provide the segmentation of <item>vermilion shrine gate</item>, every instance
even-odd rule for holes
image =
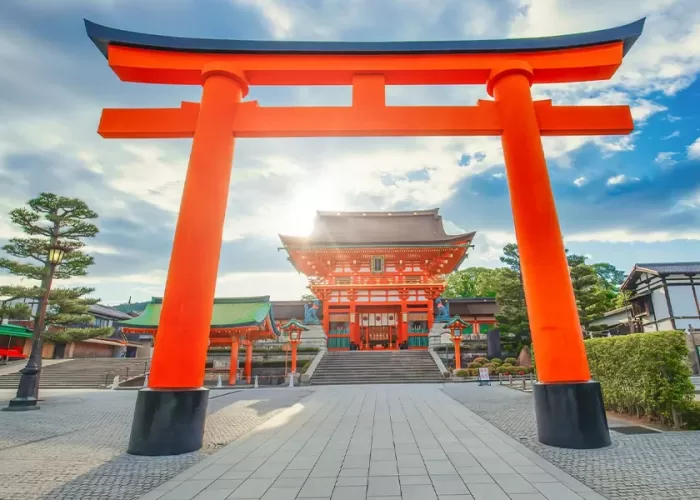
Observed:
[[[129,453],[151,455],[178,454],[201,447],[208,395],[202,386],[235,139],[256,137],[466,135],[501,136],[539,380],[534,389],[540,442],[561,447],[596,448],[610,443],[599,383],[591,381],[575,301],[540,136],[626,134],[634,130],[629,106],[555,106],[549,101],[533,102],[530,89],[533,84],[609,80],[642,31],[644,20],[613,29],[546,38],[476,41],[357,43],[333,42],[274,42],[178,38],[115,30],[86,21],[87,32],[120,79],[131,82],[203,86],[202,101],[167,109],[104,109],[98,131],[105,138],[194,138],[177,224],[148,389],[140,391],[136,406]],[[352,85],[352,107],[261,107],[255,101],[241,102],[251,85]],[[493,100],[479,101],[476,106],[386,106],[385,85],[448,85],[485,84]]]

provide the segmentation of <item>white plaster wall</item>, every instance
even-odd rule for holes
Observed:
[[[670,286],[668,289],[669,298],[670,298],[673,311],[675,317],[682,316],[698,316],[698,312],[693,294],[692,288],[689,286]]]
[[[666,296],[663,289],[658,289],[653,291],[651,295],[654,311],[654,315],[658,321],[658,319],[666,318],[670,316],[667,305],[666,300]]]
[[[602,325],[608,325],[610,326],[622,323],[626,323],[629,321],[627,309],[619,312],[591,322],[591,326]]]

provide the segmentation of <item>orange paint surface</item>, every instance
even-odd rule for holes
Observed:
[[[590,374],[574,295],[570,280],[568,267],[539,131],[538,118],[534,111],[528,78],[523,73],[509,73],[497,78],[494,87],[496,100],[499,105],[503,130],[502,141],[516,234],[519,249],[525,293],[539,379],[543,382],[576,382],[590,380]]]
[[[149,388],[198,388],[203,382],[215,289],[233,157],[233,140],[229,132],[236,107],[241,97],[241,87],[235,79],[215,74],[204,81],[201,107],[199,111],[175,234],[160,318],[157,347],[154,351],[149,379]]]
[[[341,55],[317,54],[222,54],[168,51],[112,45],[108,46],[108,61],[114,72],[124,81],[147,83],[200,85],[202,68],[213,61],[236,67],[244,74],[250,85],[351,85],[356,75],[383,74],[388,85],[449,85],[486,83],[493,68],[511,60],[526,61],[534,70],[533,83],[552,83],[605,80],[611,77],[622,62],[623,50],[622,41],[596,46],[547,51],[469,54]]]
[[[392,106],[360,104],[350,107],[259,107],[256,102],[245,102],[238,105],[230,129],[231,136],[250,138],[277,137],[372,136],[497,136],[503,133],[503,124],[494,101],[479,101],[478,106]],[[182,103],[181,108],[149,109],[104,109],[98,131],[104,138],[187,138],[193,136],[199,112],[198,103]],[[535,102],[535,111],[542,136],[628,134],[634,129],[629,106],[553,106],[549,100]],[[378,95],[364,95],[368,100],[376,102]]]
[[[229,371],[229,379],[228,381],[229,385],[234,385],[237,379],[238,354],[239,352],[239,339],[234,337],[231,341],[230,366]]]
[[[589,380],[590,375],[540,136],[626,134],[634,130],[629,106],[552,106],[551,101],[532,102],[530,84],[602,80],[610,78],[622,62],[622,41],[598,46],[548,51],[488,54],[358,55],[287,54],[283,55],[188,53],[109,45],[108,64],[123,81],[147,83],[201,85],[203,73],[217,67],[205,78],[202,103],[183,103],[179,109],[104,109],[98,131],[105,138],[194,138],[176,231],[149,383],[150,388],[196,388],[202,384],[232,162],[234,137],[408,136],[502,136],[502,140],[539,378],[544,382],[572,382]],[[255,101],[240,103],[248,85],[353,85],[352,107],[260,107]],[[479,101],[476,106],[386,106],[385,85],[434,85],[487,84],[496,101]],[[245,379],[250,383],[252,376],[252,342],[246,341]],[[428,303],[428,327],[432,328],[433,303]],[[460,347],[455,343],[456,367],[460,368]],[[330,315],[324,314],[324,328],[328,331]],[[296,365],[296,344],[292,363]]]
[[[245,375],[247,384],[250,384],[252,380],[252,369],[253,347],[253,342],[249,340],[246,343],[246,348],[245,371]]]

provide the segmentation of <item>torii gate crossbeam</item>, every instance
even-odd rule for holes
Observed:
[[[121,80],[131,82],[203,86],[202,101],[164,109],[104,109],[98,131],[105,138],[193,138],[192,148],[175,235],[148,389],[139,392],[128,453],[144,455],[167,455],[189,452],[201,447],[208,393],[202,386],[232,164],[235,138],[346,136],[501,136],[539,380],[534,389],[539,438],[545,444],[573,448],[599,448],[611,443],[599,383],[592,382],[541,140],[541,136],[629,134],[634,128],[629,106],[557,106],[548,101],[533,102],[530,87],[534,84],[605,80],[611,78],[642,31],[644,19],[628,25],[601,31],[543,38],[473,41],[360,43],[346,42],[274,42],[178,38],[117,30],[85,21],[88,34]],[[251,85],[351,85],[354,92],[351,107],[261,107],[255,101],[241,102]],[[385,85],[448,85],[485,84],[493,100],[480,101],[474,106],[386,106]]]

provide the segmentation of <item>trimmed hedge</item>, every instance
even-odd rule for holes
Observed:
[[[687,364],[688,351],[683,332],[677,331],[663,331],[665,332],[634,334],[616,337],[590,339],[585,342],[592,378],[601,383],[606,409],[679,425],[682,417],[690,424],[693,418],[694,409],[694,387],[690,379],[691,371]]]

